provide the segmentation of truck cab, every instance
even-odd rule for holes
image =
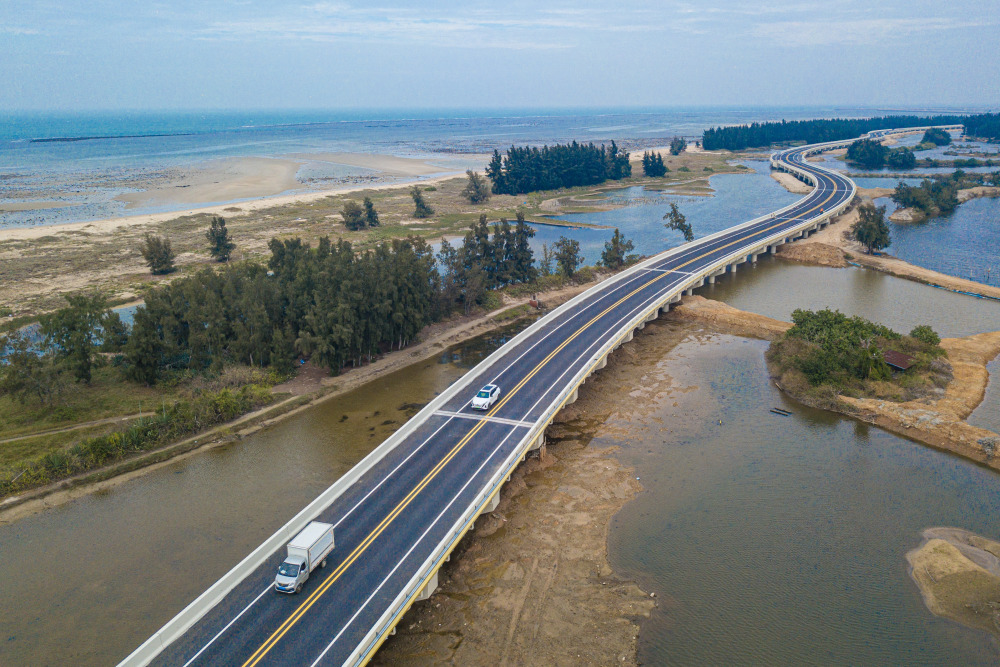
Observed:
[[[304,558],[295,556],[290,556],[283,561],[279,567],[275,580],[274,586],[277,591],[289,593],[296,593],[300,591],[302,586],[309,577],[310,573],[308,564]]]
[[[274,582],[274,591],[291,594],[298,593],[309,577],[311,572],[318,567],[325,567],[327,556],[334,550],[334,525],[312,521],[287,544],[287,556],[279,566]]]

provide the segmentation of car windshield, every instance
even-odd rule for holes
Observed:
[[[279,575],[289,577],[293,577],[297,576],[299,569],[299,565],[295,563],[284,562],[279,566],[278,573]]]
[[[477,395],[478,398],[487,398],[491,397],[489,392],[485,390],[481,390]]]

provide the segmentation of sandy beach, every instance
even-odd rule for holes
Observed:
[[[403,188],[419,177],[420,182],[430,184],[451,178],[463,172],[449,171],[422,160],[387,155],[336,153],[332,154],[296,154],[283,159],[271,158],[235,158],[215,161],[197,168],[180,172],[144,191],[122,195],[117,198],[129,208],[151,207],[172,209],[165,212],[127,215],[96,220],[37,226],[0,228],[0,241],[31,240],[66,232],[78,232],[86,234],[109,234],[118,229],[159,223],[189,215],[210,214],[229,216],[289,204],[314,202],[331,195],[349,193],[377,186],[381,188]],[[307,187],[296,178],[296,173],[305,161],[318,160],[371,170],[371,174],[363,177],[348,177],[341,183],[313,191],[288,192]],[[72,203],[48,201],[30,202],[5,202],[0,199],[0,210],[16,211],[33,210],[72,206]],[[431,174],[439,174],[433,178],[425,178]]]

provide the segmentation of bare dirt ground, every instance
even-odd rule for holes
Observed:
[[[775,340],[784,334],[792,325],[788,323],[758,314],[739,310],[721,302],[704,298],[698,295],[684,297],[681,304],[672,308],[669,317],[676,321],[698,322],[706,324],[717,332],[766,340]]]
[[[1000,636],[1000,543],[959,528],[936,527],[923,530],[924,541],[915,549],[906,554],[910,567],[910,574],[920,590],[925,604],[932,613],[987,632]]]
[[[813,187],[799,180],[787,172],[772,171],[770,176],[784,187],[790,192],[798,194],[807,194],[812,191]]]

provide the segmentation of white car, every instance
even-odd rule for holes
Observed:
[[[496,402],[500,394],[500,390],[499,386],[492,384],[488,384],[481,389],[472,400],[471,405],[472,409],[487,410]]]

